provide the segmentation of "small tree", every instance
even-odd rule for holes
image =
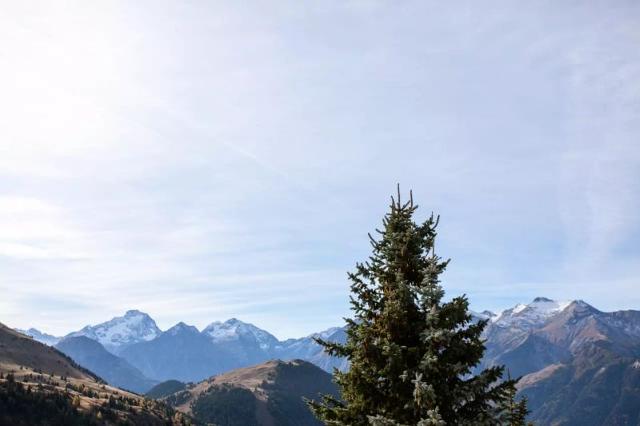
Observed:
[[[526,397],[522,397],[519,401],[516,398],[516,390],[514,386],[508,392],[508,398],[507,409],[505,410],[506,424],[510,426],[533,426],[533,423],[527,422],[526,418],[530,411],[528,410]]]
[[[412,218],[418,206],[414,205],[412,195],[407,203],[401,203],[399,189],[397,199],[391,198],[390,212],[385,216],[379,240],[369,236],[374,251],[366,262],[357,264],[355,272],[348,274],[351,284],[351,304],[354,318],[347,320],[347,342],[341,344],[318,340],[331,355],[345,357],[350,361],[350,369],[346,372],[334,371],[335,379],[341,391],[341,400],[326,395],[322,403],[308,402],[316,416],[328,425],[375,425],[382,426],[415,425],[483,425],[506,424],[510,396],[516,381],[511,379],[500,382],[504,367],[492,367],[472,376],[472,370],[481,360],[485,349],[481,335],[487,321],[472,322],[466,296],[457,297],[447,302],[443,301],[444,291],[440,284],[440,277],[448,263],[435,254],[436,229],[439,219],[431,215],[423,224],[416,224]]]

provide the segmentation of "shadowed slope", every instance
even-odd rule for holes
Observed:
[[[337,388],[332,382],[330,375],[313,364],[299,360],[288,362],[275,360],[254,366],[235,370],[206,380],[165,398],[167,402],[181,411],[191,414],[200,421],[214,423],[220,426],[247,425],[272,426],[272,425],[293,426],[321,425],[305,404],[303,398],[318,399],[321,394],[330,394],[337,395]]]

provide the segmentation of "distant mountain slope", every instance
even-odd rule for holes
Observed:
[[[530,417],[537,425],[597,426],[640,425],[640,363],[637,359],[614,356],[602,342],[587,344],[583,352],[567,363],[551,365],[537,372],[523,377],[520,384],[520,394],[527,397],[532,413]]]
[[[563,361],[568,355],[564,349],[542,338],[531,338],[530,333],[541,327],[551,318],[560,313],[568,306],[571,302],[558,302],[542,297],[538,297],[528,304],[518,304],[514,308],[508,309],[491,318],[484,333],[486,341],[486,349],[481,368],[493,365],[507,364],[513,376],[517,376],[535,371],[551,363]]]
[[[336,327],[301,338],[280,341],[271,334],[251,324],[233,318],[222,323],[216,321],[204,329],[202,333],[210,337],[212,342],[220,346],[232,357],[227,363],[233,368],[240,368],[274,359],[288,360],[299,359],[311,362],[328,372],[332,372],[334,367],[343,370],[347,368],[347,363],[344,359],[332,357],[326,354],[321,346],[314,341],[313,337],[320,337],[326,340],[337,342],[344,342],[346,338],[345,328],[341,327]]]
[[[583,301],[559,302],[544,298],[537,298],[529,304],[516,306],[491,319],[485,331],[487,350],[481,368],[489,365],[504,364],[512,376],[524,375],[519,385],[520,393],[528,397],[532,420],[538,425],[613,425],[638,424],[638,413],[640,405],[640,384],[637,380],[637,368],[633,367],[640,358],[640,311],[601,312]]]
[[[121,352],[121,356],[138,369],[146,376],[159,381],[174,379],[186,382],[198,381],[206,377],[231,369],[233,358],[222,346],[214,344],[209,337],[199,332],[195,327],[179,323],[153,340],[132,345],[126,348]]]
[[[111,353],[126,360],[150,379],[159,381],[171,379],[178,379],[186,381],[198,381],[212,375],[274,359],[290,360],[295,359],[303,359],[311,362],[330,372],[335,368],[345,370],[349,364],[343,359],[328,356],[312,337],[320,337],[332,341],[344,342],[347,336],[343,327],[336,327],[301,338],[280,341],[270,333],[252,324],[232,318],[223,322],[217,321],[210,324],[200,332],[192,326],[189,338],[184,333],[171,337],[157,327],[156,323],[148,314],[135,310],[130,310],[123,315],[93,326],[86,326],[80,330],[68,334],[65,338],[84,336],[98,342]],[[35,329],[25,331],[36,339],[50,345],[59,342],[62,338],[45,334]],[[117,372],[110,373],[101,369],[103,375],[113,377]],[[183,347],[175,347],[175,343],[183,339]],[[196,333],[202,334],[197,338]]]
[[[330,342],[346,343],[346,331],[344,327],[335,327],[303,338],[295,339],[290,339],[280,343],[271,351],[272,357],[284,360],[300,359],[311,362],[324,370],[328,372],[332,372],[334,368],[344,371],[348,368],[348,364],[347,359],[330,356],[325,352],[323,347],[315,342],[314,338],[320,338]]]
[[[116,355],[127,347],[136,343],[152,340],[161,334],[161,330],[157,326],[154,320],[145,313],[135,310],[131,310],[126,312],[124,316],[120,317],[116,317],[106,322],[93,326],[87,326],[80,330],[69,334],[65,337],[85,336],[97,341],[103,345],[108,350]]]
[[[539,424],[586,425],[634,425],[640,423],[640,312],[630,311],[608,313],[602,312],[581,301],[575,301],[549,319],[540,327],[531,331],[530,335],[566,352],[561,359],[523,377],[520,385],[521,393],[529,398],[532,412],[531,418]],[[524,359],[534,357],[535,353],[522,353]]]
[[[162,403],[146,400],[139,396],[107,385],[92,373],[80,367],[71,359],[56,349],[45,345],[0,324],[0,424],[13,426],[62,425],[99,425],[130,424],[156,426],[167,425],[184,425],[193,423],[189,418],[170,409]]]
[[[605,422],[610,418],[633,418],[634,414],[628,403],[638,390],[629,366],[640,365],[640,311],[602,312],[582,301],[555,301],[541,296],[526,304],[520,304],[497,314],[491,312],[471,313],[473,321],[488,320],[485,332],[486,353],[478,370],[496,364],[505,365],[512,377],[525,376],[521,392],[531,397],[532,417],[541,425],[552,424],[555,417],[568,425],[581,424],[585,402],[584,395],[595,395],[601,415],[591,416]],[[145,340],[150,334],[128,329],[125,339],[121,333],[116,333],[122,318],[131,317],[148,317],[147,324],[153,321],[145,314],[131,311],[124,317],[101,328],[112,330],[103,334],[117,339],[122,356],[147,376],[157,380],[178,379],[184,381],[198,381],[210,376],[272,359],[304,359],[328,371],[335,367],[343,370],[349,368],[346,360],[328,356],[312,337],[341,342],[346,341],[346,330],[341,326],[302,338],[279,341],[271,334],[255,326],[233,318],[224,322],[213,322],[200,333],[196,328],[181,324],[153,339]],[[216,398],[247,398],[246,392],[231,390],[218,393]],[[625,370],[624,378],[612,373]]]
[[[276,337],[265,331],[251,324],[233,318],[223,322],[215,322],[206,327],[201,333],[208,336],[215,345],[224,347],[226,352],[233,358],[228,361],[235,368],[255,364],[270,359],[273,348],[279,343]]]
[[[19,332],[28,336],[33,337],[37,341],[46,345],[53,346],[59,342],[61,338],[42,332],[34,328],[30,328],[27,330],[15,329]]]
[[[81,367],[70,358],[59,351],[51,347],[36,341],[32,338],[22,334],[0,323],[0,370],[11,371],[21,366],[36,371],[41,371],[42,373],[85,380],[100,381],[100,378],[88,370]]]
[[[219,426],[243,425],[250,426],[313,426],[322,424],[312,415],[302,398],[319,399],[321,394],[330,394],[337,395],[337,390],[331,379],[330,375],[313,364],[300,360],[285,362],[278,360],[236,370],[212,378],[165,398],[167,402],[181,411],[191,414],[197,419],[206,423],[214,423]]]
[[[259,363],[272,359],[281,359],[285,360],[302,359],[309,361],[328,371],[332,371],[333,367],[345,369],[347,364],[345,360],[328,356],[320,345],[313,340],[314,335],[333,341],[344,341],[346,336],[343,328],[334,328],[308,337],[280,342],[271,334],[252,325],[232,318],[224,323],[219,322],[213,323],[200,332],[194,327],[181,323],[163,333],[155,339],[131,345],[121,351],[120,356],[137,368],[146,376],[159,381],[173,379],[188,382],[197,382],[213,375]]]
[[[140,393],[144,393],[157,383],[146,377],[137,369],[131,365],[125,360],[109,352],[99,343],[85,336],[78,336],[76,337],[68,337],[59,342],[55,347],[62,352],[69,356],[80,365],[96,373],[110,384],[123,389],[134,391]]]
[[[264,351],[267,351],[274,346],[278,344],[277,338],[266,331],[259,328],[252,324],[243,322],[235,318],[232,318],[224,322],[213,322],[202,331],[202,333],[208,335],[214,343],[222,343],[240,341],[249,342],[258,346]]]

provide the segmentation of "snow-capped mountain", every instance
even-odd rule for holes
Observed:
[[[498,315],[488,310],[485,310],[481,312],[478,312],[471,310],[469,312],[474,322],[484,320],[489,320],[491,321],[496,319]]]
[[[255,325],[232,318],[223,322],[217,321],[212,323],[200,332],[194,327],[180,322],[153,340],[139,342],[129,346],[119,353],[123,357],[149,377],[159,380],[165,380],[171,378],[190,381],[196,381],[237,368],[247,367],[273,359],[291,360],[300,359],[309,361],[330,372],[335,367],[342,369],[348,368],[345,360],[331,357],[324,352],[323,348],[314,341],[312,337],[319,337],[327,340],[344,342],[346,338],[344,328],[336,327],[298,339],[290,339],[281,342],[273,335]]]
[[[266,331],[259,328],[252,324],[243,322],[235,318],[232,318],[224,322],[213,322],[202,331],[203,336],[206,336],[213,345],[218,348],[218,352],[224,352],[229,356],[232,364],[237,367],[243,367],[263,362],[270,359],[274,358],[273,349],[279,342],[274,336]]]
[[[273,350],[274,357],[284,360],[302,359],[313,363],[328,372],[332,372],[334,367],[344,371],[348,368],[348,364],[347,359],[330,356],[325,352],[323,347],[316,342],[313,338],[319,338],[326,341],[341,343],[345,343],[347,337],[345,327],[333,327],[326,330],[298,339],[289,339],[279,343]]]
[[[347,335],[344,333],[344,327],[333,327],[317,333],[314,333],[307,337],[312,337],[319,338],[324,340],[341,341],[341,343],[343,339],[332,339],[332,337],[336,337],[338,333],[339,334],[345,334],[345,340]]]
[[[602,312],[583,301],[555,301],[541,296],[527,304],[519,304],[502,312],[489,322],[484,332],[486,351],[477,372],[488,366],[499,365],[505,366],[511,377],[523,376],[519,383],[520,393],[528,398],[531,414],[530,419],[541,425],[553,424],[582,425],[625,424],[627,418],[636,418],[640,411],[631,407],[640,407],[640,373],[632,366],[640,357],[640,311]]]
[[[615,425],[628,423],[626,419],[638,417],[640,404],[640,372],[632,367],[640,356],[640,311],[602,312],[585,302],[577,300],[570,303],[559,311],[552,312],[547,321],[529,331],[522,343],[506,351],[498,360],[508,366],[515,375],[523,375],[520,386],[522,394],[528,398],[532,412],[531,419],[537,424]]]
[[[571,304],[571,301],[556,301],[543,297],[538,297],[528,304],[519,304],[502,312],[491,320],[496,326],[503,327],[517,327],[525,330],[542,324],[555,315],[561,312]]]
[[[34,328],[30,328],[27,330],[16,329],[16,331],[31,337],[35,340],[41,343],[45,344],[49,346],[53,346],[57,344],[61,339],[61,338],[42,332]]]
[[[161,334],[161,330],[157,326],[154,320],[148,314],[135,310],[128,310],[123,317],[116,317],[106,322],[93,326],[87,326],[79,331],[71,333],[65,337],[85,336],[99,342],[109,351],[117,354],[127,347],[138,342],[149,341],[154,339]]]
[[[189,325],[183,322],[180,322],[175,325],[163,333],[164,334],[174,336],[187,333],[190,334],[196,334],[200,331],[194,326]],[[154,340],[152,339],[144,339],[147,340]]]
[[[248,344],[255,343],[261,350],[268,351],[279,343],[277,338],[266,331],[259,328],[252,324],[243,322],[235,318],[232,318],[224,322],[217,321],[212,323],[205,328],[202,333],[210,337],[212,342],[218,344],[235,341],[243,341]]]
[[[470,313],[474,321],[487,320],[484,335],[486,350],[479,370],[492,365],[505,365],[512,377],[523,376],[520,391],[529,398],[532,418],[540,424],[549,424],[548,419],[565,418],[568,424],[604,424],[604,416],[615,416],[619,407],[640,406],[640,336],[640,311],[602,312],[583,301],[555,301],[541,296],[528,303],[516,305],[497,314],[487,311]],[[311,362],[329,372],[335,368],[348,369],[348,360],[329,356],[314,338],[343,343],[346,339],[346,328],[334,327],[305,337],[280,341],[267,331],[234,318],[221,322],[214,322],[201,331],[183,322],[162,333],[149,316],[138,311],[128,311],[125,315],[95,326],[89,326],[70,335],[83,335],[101,343],[108,349],[125,359],[147,377],[156,380],[179,379],[185,381],[197,381],[238,368],[259,364],[271,359],[291,360],[300,359]],[[56,338],[32,329],[23,332],[50,345]],[[584,408],[593,404],[599,406],[598,417]],[[117,377],[113,371],[104,370],[105,377]],[[583,394],[588,396],[588,404],[578,399]],[[88,352],[83,346],[78,358]],[[569,412],[564,407],[574,407]]]
[[[513,307],[505,310],[491,318],[483,333],[486,341],[485,364],[500,363],[499,357],[519,346],[528,338],[531,332],[541,327],[548,321],[563,312],[573,302],[567,301],[556,301],[543,297],[538,297],[526,305],[521,303]]]

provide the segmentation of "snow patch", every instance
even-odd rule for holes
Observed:
[[[115,351],[122,347],[143,341],[149,341],[154,339],[161,334],[161,330],[157,326],[154,320],[150,318],[147,314],[136,310],[128,310],[123,317],[116,317],[106,322],[93,326],[86,326],[81,330],[70,334],[66,337],[85,336],[99,342],[105,346],[108,350]]]
[[[504,311],[494,318],[493,322],[502,327],[514,326],[526,329],[543,323],[553,316],[561,312],[570,305],[573,301],[556,301],[542,297],[538,297],[528,304],[518,304],[514,307]]]
[[[277,345],[278,341],[273,335],[251,324],[242,322],[234,317],[224,322],[216,321],[207,326],[202,332],[211,338],[214,343],[219,343],[233,341],[245,340],[254,341],[262,350],[266,350]]]
[[[519,313],[526,309],[527,307],[527,305],[523,304],[517,304],[513,309],[513,313]]]

